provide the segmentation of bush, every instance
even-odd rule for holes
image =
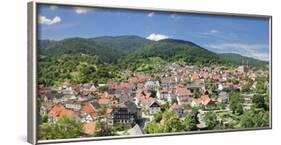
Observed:
[[[59,139],[76,138],[80,136],[81,136],[83,125],[82,123],[74,119],[74,118],[64,116],[60,118],[59,118],[57,122],[50,124],[46,123],[42,124],[39,128],[39,138],[40,140]]]

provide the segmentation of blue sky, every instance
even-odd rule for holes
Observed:
[[[134,11],[115,9],[109,9],[93,8],[66,6],[44,5],[40,5],[38,15],[39,19],[38,24],[39,39],[44,39],[59,40],[72,37],[81,37],[88,38],[104,36],[137,35],[155,41],[168,38],[179,39],[191,41],[205,48],[218,53],[235,53],[263,60],[269,60],[269,23],[268,19],[260,18],[239,17],[229,16],[222,16],[191,14],[172,13],[152,11]]]

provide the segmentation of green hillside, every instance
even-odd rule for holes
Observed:
[[[133,55],[136,58],[159,57],[165,60],[170,61],[176,61],[180,59],[184,60],[186,63],[191,64],[202,64],[206,65],[213,64],[222,63],[222,60],[219,55],[207,50],[190,42],[178,42],[173,40],[167,39],[168,40],[163,40],[152,44],[137,50],[133,53],[129,55]]]
[[[179,62],[192,65],[205,66],[216,64],[225,65],[240,65],[241,59],[248,61],[250,65],[263,65],[267,63],[265,62],[235,54],[217,54],[201,47],[191,42],[187,41],[171,39],[167,39],[159,41],[153,41],[137,36],[119,36],[115,37],[105,36],[106,37],[88,38],[71,38],[58,41],[44,40],[39,40],[39,63],[38,67],[39,79],[39,83],[49,86],[58,85],[65,82],[76,83],[94,82],[103,83],[110,79],[119,80],[127,79],[122,76],[122,70],[128,69],[133,71],[146,72],[150,72],[156,68],[159,68],[170,63]]]
[[[134,51],[140,48],[142,48],[149,44],[153,43],[153,41],[146,39],[142,38],[142,37],[130,35],[131,36],[117,36],[115,37],[111,36],[107,36],[92,38],[88,39],[94,42],[100,46],[102,46],[108,48],[113,48],[121,51],[126,54]]]
[[[263,61],[248,57],[243,56],[238,54],[230,53],[225,53],[221,54],[218,54],[226,60],[236,64],[242,65],[241,64],[247,65],[246,64],[258,66],[256,65],[267,65],[270,64],[266,61]]]
[[[119,59],[124,56],[124,52],[114,48],[101,45],[87,39],[81,38],[68,38],[70,39],[66,39],[59,41],[50,41],[47,43],[40,43],[39,47],[40,55],[49,56],[58,56],[64,54],[68,54],[72,55],[83,54],[98,56],[102,61],[109,63],[117,63],[118,59]]]

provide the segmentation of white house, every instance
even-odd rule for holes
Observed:
[[[155,113],[161,112],[160,104],[156,101],[155,101],[151,102],[151,104],[149,105],[149,109],[147,110],[149,110],[149,114],[152,115],[157,114]]]

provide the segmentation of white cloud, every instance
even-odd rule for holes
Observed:
[[[215,29],[213,29],[207,32],[201,33],[204,35],[214,35],[220,33],[220,31]]]
[[[148,12],[148,17],[153,17],[155,13],[156,12],[150,12],[149,14]]]
[[[171,14],[170,17],[172,18],[176,18],[178,16],[175,14]]]
[[[175,13],[171,14],[170,13],[170,18],[174,19],[175,20],[179,20],[183,18],[179,15]]]
[[[80,14],[85,14],[92,10],[91,8],[81,7],[75,7],[74,9],[75,13]]]
[[[215,52],[220,53],[236,53],[245,56],[255,58],[261,60],[268,60],[269,58],[268,45],[264,44],[252,44],[234,43],[224,43],[220,44],[209,44],[204,46]]]
[[[219,31],[214,29],[209,32],[211,33],[218,33]]]
[[[53,19],[45,17],[46,16],[39,16],[39,24],[50,25],[56,24],[61,22],[62,21],[60,17],[59,16],[55,16]]]
[[[146,39],[147,39],[155,41],[163,40],[164,39],[168,39],[169,37],[165,35],[161,34],[157,34],[153,33],[146,37]]]
[[[51,5],[48,7],[52,10],[54,10],[58,8],[58,6],[56,5]]]

